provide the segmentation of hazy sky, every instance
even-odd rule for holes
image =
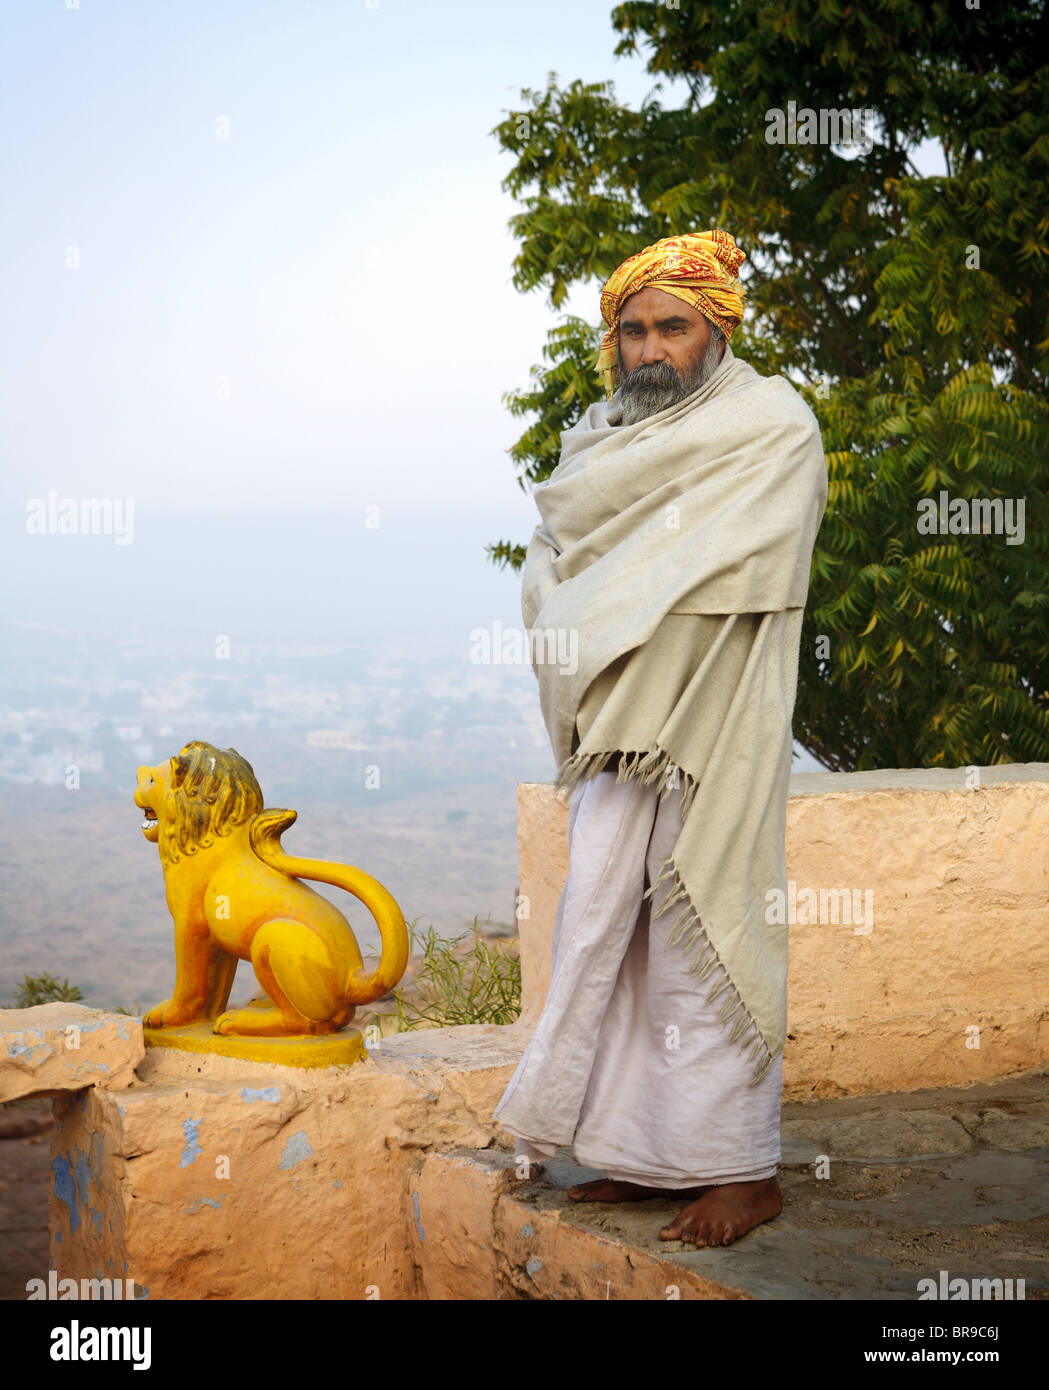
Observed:
[[[18,508],[50,487],[71,496],[135,497],[138,503],[251,500],[264,506],[343,508],[402,501],[487,503],[514,538],[526,539],[535,517],[504,453],[521,429],[500,404],[503,391],[524,385],[553,318],[541,294],[522,296],[509,283],[515,246],[505,226],[515,204],[499,187],[512,162],[488,133],[526,85],[542,86],[552,68],[565,80],[616,78],[620,96],[638,102],[652,86],[639,60],[614,61],[610,0],[533,0],[521,5],[382,0],[286,0],[277,4],[83,0],[79,7],[5,3],[0,116],[6,133],[1,171],[8,214],[0,234],[7,327],[2,346],[6,497]],[[597,321],[596,294],[572,306]],[[69,247],[76,247],[80,269],[67,269]]]

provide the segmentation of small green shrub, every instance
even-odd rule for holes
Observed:
[[[59,981],[48,972],[38,976],[24,975],[22,982],[16,986],[15,1007],[20,1009],[33,1007],[50,1002],[76,1002],[83,998],[81,990],[66,979]]]
[[[407,923],[413,957],[421,956],[418,973],[407,989],[399,987],[395,990],[396,1011],[390,1016],[397,1020],[397,1032],[480,1023],[508,1024],[517,1020],[521,1005],[521,964],[516,943],[508,947],[490,944],[481,936],[476,915],[471,929],[452,938],[441,937],[431,924],[424,933],[416,930],[415,922]],[[380,1016],[372,1012],[361,1024],[379,1023]],[[471,941],[470,949],[463,949],[463,943]]]

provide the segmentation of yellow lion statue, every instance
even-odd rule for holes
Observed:
[[[366,872],[348,865],[293,857],[281,850],[280,836],[298,818],[292,810],[263,810],[263,796],[250,764],[235,751],[194,740],[170,760],[155,767],[139,767],[135,804],[144,811],[143,835],[159,847],[168,904],[175,926],[176,977],[173,995],[144,1014],[143,1023],[153,1028],[176,1027],[210,1019],[215,1033],[255,1036],[290,1036],[333,1033],[351,1021],[357,1007],[386,995],[402,977],[410,954],[405,918],[390,893]],[[339,886],[360,899],[374,916],[382,939],[378,968],[366,974],[356,938],[345,916],[304,882],[304,878]],[[267,998],[242,1009],[225,1012],[239,959],[250,960]]]

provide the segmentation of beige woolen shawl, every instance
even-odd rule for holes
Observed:
[[[766,921],[770,889],[786,894],[785,825],[800,636],[812,551],[827,499],[827,475],[816,417],[784,377],[764,378],[727,347],[719,367],[703,386],[679,404],[632,425],[622,425],[619,398],[592,405],[578,424],[563,434],[560,464],[533,492],[542,520],[529,543],[522,576],[522,614],[530,636],[542,710],[558,765],[557,788],[562,792],[603,768],[612,753],[622,752],[617,780],[633,777],[682,794],[683,831],[647,895],[671,877],[671,890],[658,911],[680,907],[668,944],[683,946],[698,983],[724,966],[722,1020],[754,1063],[753,1083],[760,1080],[785,1043],[788,925]]]

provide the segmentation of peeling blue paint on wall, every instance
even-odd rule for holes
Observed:
[[[217,1198],[212,1198],[205,1196],[200,1196],[195,1198],[182,1209],[183,1214],[194,1214],[203,1207],[207,1206],[220,1211],[222,1202],[225,1200],[225,1196]]]
[[[72,1165],[64,1155],[58,1154],[52,1159],[53,1189],[56,1197],[68,1205],[70,1213],[70,1233],[75,1234],[79,1227],[80,1221],[77,1191]]]
[[[201,1155],[202,1151],[198,1139],[198,1129],[203,1120],[201,1116],[195,1120],[191,1117],[183,1121],[182,1125],[186,1141],[178,1167],[183,1168],[191,1165]]]
[[[89,1186],[91,1173],[88,1165],[87,1158],[82,1151],[77,1151],[75,1170],[75,1178],[80,1204],[85,1210],[89,1204]]]
[[[278,1164],[279,1169],[291,1169],[300,1162],[312,1155],[313,1151],[307,1139],[305,1129],[292,1135],[287,1141]]]
[[[420,1200],[418,1192],[412,1193],[414,1216],[419,1234],[420,1241],[425,1241],[425,1233],[421,1222],[420,1207]]]
[[[7,1044],[7,1054],[9,1058],[23,1056],[34,1062],[39,1062],[52,1055],[59,1050],[53,1045],[43,1041],[43,1032],[39,1030],[28,1030],[13,1035],[13,1039],[27,1039],[31,1041],[24,1042],[9,1040]],[[40,1053],[40,1057],[35,1057],[34,1053]]]
[[[535,1257],[531,1257],[526,1264],[526,1271],[530,1277],[543,1268],[542,1261]]]
[[[521,1227],[521,1234],[523,1237],[530,1238],[534,1235],[534,1231],[532,1225],[527,1223]]]
[[[250,1103],[260,1102],[273,1103],[278,1103],[280,1099],[280,1088],[275,1086],[260,1089],[242,1088],[241,1095],[244,1101]]]

